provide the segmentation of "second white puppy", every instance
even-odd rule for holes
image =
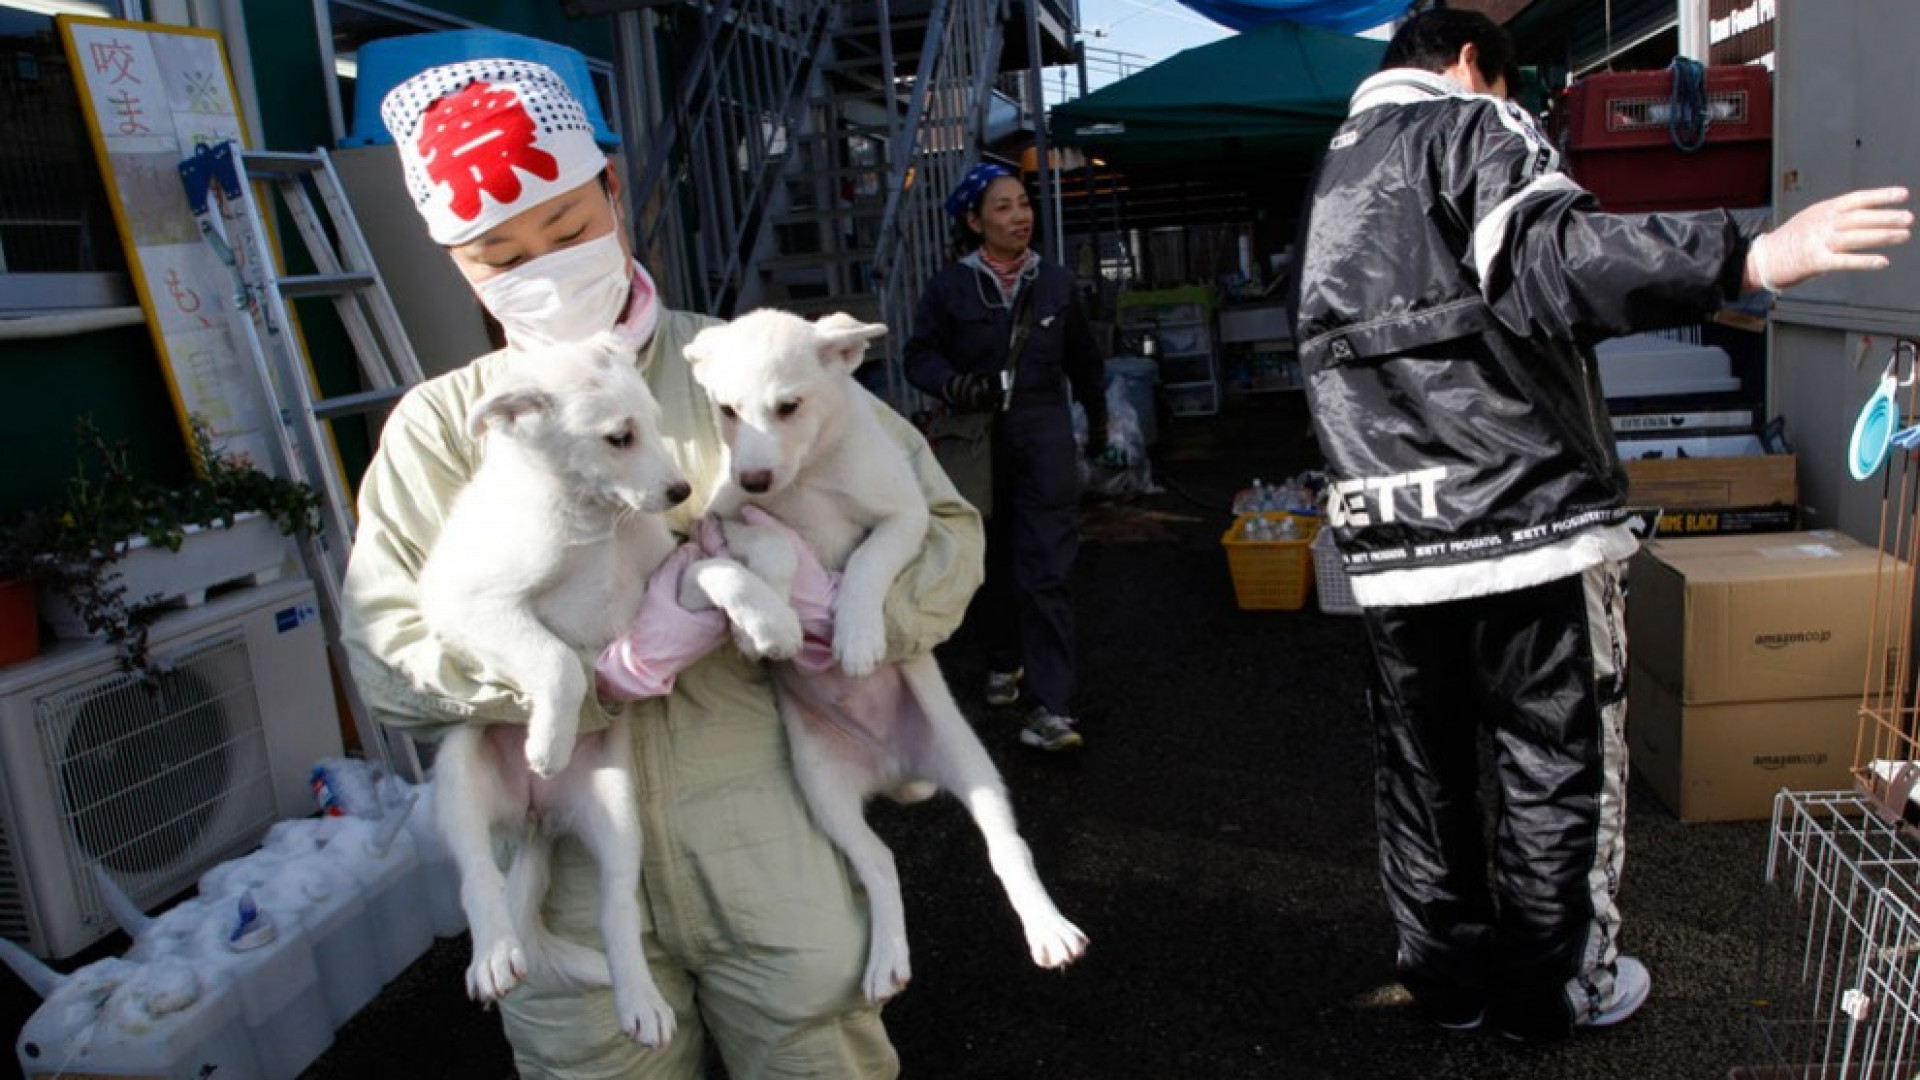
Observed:
[[[580,653],[597,651],[628,625],[638,607],[647,578],[676,545],[662,514],[692,493],[659,435],[659,407],[635,365],[632,346],[611,332],[584,343],[509,356],[506,375],[470,414],[469,431],[482,445],[483,461],[457,498],[419,578],[424,616],[434,634],[531,700],[528,725],[465,725],[442,740],[436,761],[438,816],[460,873],[462,899],[474,940],[468,992],[483,1003],[502,997],[531,975],[578,985],[611,985],[623,1032],[643,1045],[662,1046],[674,1032],[674,1017],[649,973],[642,948],[638,889],[642,850],[629,732],[624,722],[580,736],[578,718],[591,684]],[[540,921],[552,839],[563,832],[579,836],[599,862],[605,956],[550,934]],[[509,877],[501,874],[492,846],[496,829],[520,836]]]
[[[787,312],[761,310],[701,332],[685,349],[694,374],[719,407],[729,470],[709,509],[725,517],[751,501],[799,533],[827,569],[841,571],[832,652],[841,669],[855,677],[872,673],[886,652],[883,604],[890,586],[924,542],[931,514],[911,467],[875,411],[886,407],[852,379],[870,341],[887,330],[837,313],[811,323]],[[871,794],[937,786],[961,797],[987,843],[990,861],[1020,919],[1034,963],[1052,969],[1082,955],[1088,939],[1056,907],[1038,878],[1029,849],[1019,834],[1002,779],[950,694],[935,658],[929,653],[898,665],[912,704],[892,723],[850,737],[794,703],[803,694],[782,694],[782,711],[800,783],[818,825],[845,853],[871,901],[871,941],[863,988],[870,1000],[883,1000],[907,985],[911,970],[899,881],[891,853],[864,820],[864,802]],[[785,584],[752,553],[768,546],[731,522],[726,531],[732,549],[777,587]],[[716,597],[732,618],[741,615]]]

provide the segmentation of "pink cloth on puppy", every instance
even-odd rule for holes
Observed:
[[[773,675],[790,702],[812,724],[844,738],[865,754],[883,754],[895,741],[895,731],[906,717],[922,715],[897,665],[889,664],[860,679],[840,671],[832,655],[833,618],[841,576],[826,571],[799,535],[758,507],[746,506],[741,517],[758,527],[776,527],[795,548],[797,562],[789,600],[801,622],[804,644],[793,661],[776,664]],[[729,553],[719,523],[709,517],[696,521],[693,538],[670,555],[650,579],[639,611],[626,633],[603,650],[596,665],[596,681],[603,700],[623,701],[670,694],[676,675],[729,639],[724,615],[717,610],[687,611],[679,602],[682,579],[693,562],[706,557],[724,557]]]
[[[625,632],[603,650],[596,663],[596,680],[601,698],[614,702],[670,694],[676,675],[728,640],[727,621],[720,610],[688,611],[678,600],[686,571],[698,560],[729,555],[720,523],[708,516],[695,521],[693,536],[673,552],[651,576],[637,614]],[[832,668],[832,612],[837,596],[838,576],[825,571],[809,547],[791,530],[757,507],[748,506],[741,515],[754,526],[777,526],[796,552],[796,569],[789,599],[807,635],[799,662]]]
[[[651,576],[637,614],[626,631],[603,650],[596,663],[596,680],[599,697],[609,701],[629,701],[671,693],[676,675],[727,640],[726,618],[719,610],[689,611],[679,603],[680,582],[691,563],[705,556],[694,543],[679,546]]]
[[[792,661],[774,665],[774,676],[790,707],[796,707],[811,725],[839,736],[867,755],[885,755],[896,740],[895,732],[910,713],[921,715],[897,664],[884,664],[868,675],[856,679],[839,669],[832,652],[833,623],[841,577],[825,571],[799,536],[758,507],[746,506],[741,514],[750,524],[778,526],[801,551],[790,598],[803,628],[803,648]]]

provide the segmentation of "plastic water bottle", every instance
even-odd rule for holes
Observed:
[[[1264,486],[1262,480],[1256,476],[1252,481],[1249,487],[1237,493],[1232,503],[1232,512],[1236,514],[1247,513],[1256,513],[1263,509],[1262,505],[1264,492]]]

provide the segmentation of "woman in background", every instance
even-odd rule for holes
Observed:
[[[985,700],[996,707],[1027,704],[1020,740],[1030,747],[1053,751],[1082,745],[1071,710],[1074,687],[1074,628],[1070,580],[1078,548],[1079,473],[1069,394],[1080,402],[1088,417],[1087,457],[1096,459],[1107,449],[1107,413],[1102,366],[1070,271],[1043,260],[1029,247],[1036,219],[1021,179],[997,164],[982,163],[970,171],[945,202],[962,256],[932,277],[920,299],[905,357],[907,379],[958,412],[992,412],[993,505],[978,507],[987,518],[986,580],[971,616],[987,643],[989,670]],[[1028,326],[1017,356],[1008,355],[1017,326]],[[1011,365],[1011,388],[1003,391],[1001,375]]]

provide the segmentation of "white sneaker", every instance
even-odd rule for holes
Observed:
[[[984,696],[987,705],[995,707],[1006,707],[1017,703],[1021,695],[1021,682],[1024,676],[1024,667],[1017,667],[1011,671],[993,671],[988,674]]]
[[[1053,713],[1044,706],[1037,706],[1030,712],[1020,735],[1021,742],[1027,746],[1048,751],[1059,751],[1081,746],[1084,740],[1074,729],[1070,721]]]
[[[1627,1020],[1642,1006],[1650,995],[1651,985],[1650,973],[1644,964],[1633,956],[1617,956],[1612,1002],[1607,1008],[1580,1022],[1578,1026],[1596,1028],[1613,1026]]]

